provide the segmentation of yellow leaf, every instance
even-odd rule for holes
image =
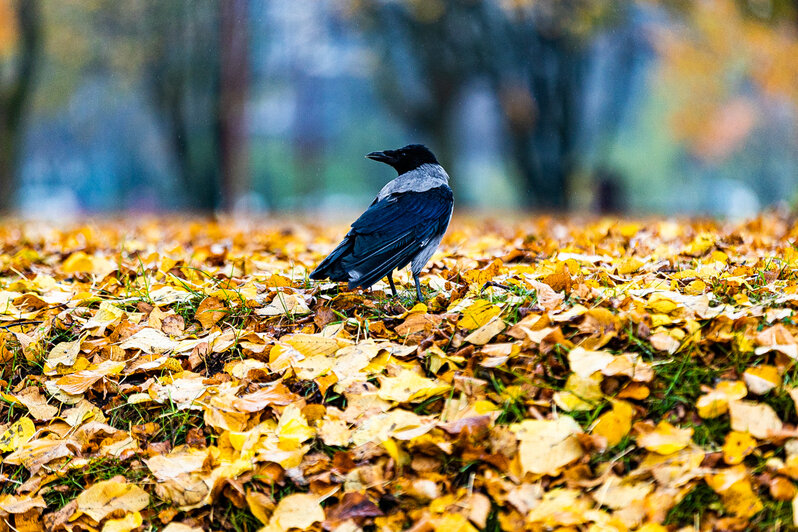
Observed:
[[[756,335],[756,343],[760,346],[755,348],[755,354],[760,355],[773,350],[781,352],[794,359],[798,359],[798,343],[792,334],[783,324],[780,323],[763,330]]]
[[[0,495],[0,510],[10,514],[24,514],[36,508],[46,508],[47,505],[42,496],[20,495],[4,494],[6,495]]]
[[[620,275],[627,275],[635,272],[641,268],[645,263],[641,260],[635,257],[628,257],[623,259],[616,264],[617,272]]]
[[[762,395],[781,385],[782,380],[777,368],[771,365],[762,365],[749,368],[744,372],[743,377],[749,391],[757,395]]]
[[[727,434],[722,449],[725,462],[730,465],[736,465],[742,463],[743,459],[752,452],[756,448],[757,444],[756,440],[747,432],[742,432],[732,431]]]
[[[624,398],[637,400],[643,400],[649,397],[650,393],[650,389],[645,385],[635,382],[631,382],[618,393],[616,397],[623,400]]]
[[[106,521],[102,529],[102,532],[131,532],[143,524],[143,520],[141,515],[138,511],[127,513],[122,519],[111,519]]]
[[[744,398],[747,394],[747,389],[743,381],[721,381],[713,391],[699,397],[696,404],[699,416],[705,419],[714,418],[727,413],[729,402]]]
[[[501,308],[486,300],[476,300],[462,312],[462,316],[458,322],[458,327],[466,329],[476,329],[484,325],[501,312]]]
[[[86,323],[85,328],[90,329],[98,327],[103,327],[111,324],[122,317],[124,315],[124,311],[120,308],[107,301],[103,301],[93,318],[92,318]]]
[[[319,436],[326,445],[333,446],[345,446],[349,444],[352,436],[352,432],[349,428],[347,423],[343,420],[337,419],[323,419],[318,426],[318,432]]]
[[[205,297],[198,307],[195,315],[195,319],[200,322],[204,329],[209,329],[225,316],[227,314],[225,305],[221,300],[216,297]]]
[[[110,360],[106,360],[97,365],[91,365],[87,369],[68,374],[60,378],[56,382],[56,386],[66,393],[72,395],[79,395],[84,393],[95,383],[107,375],[112,375],[119,374],[127,365],[123,362],[118,362]]]
[[[57,344],[51,349],[45,362],[44,372],[51,375],[59,366],[70,367],[74,365],[80,352],[81,339],[70,342],[61,342]]]
[[[266,306],[255,310],[255,315],[266,316],[302,316],[312,313],[303,297],[297,294],[288,294],[279,292],[272,301]]]
[[[418,302],[410,309],[403,313],[400,317],[405,318],[411,314],[426,314],[428,311],[428,306],[424,303]]]
[[[280,444],[286,448],[296,447],[301,443],[315,436],[315,430],[310,428],[306,420],[299,407],[295,404],[291,404],[286,407],[281,416],[279,422],[275,431],[280,440]]]
[[[587,522],[587,516],[593,509],[593,502],[582,494],[581,490],[557,488],[544,493],[542,499],[526,516],[526,523],[539,523],[548,529],[567,530],[576,530],[575,528],[563,529],[558,526],[571,526]]]
[[[684,293],[691,295],[699,295],[704,293],[707,289],[707,285],[704,281],[696,279],[690,282],[684,289]]]
[[[271,498],[264,494],[259,492],[248,492],[246,496],[246,501],[251,512],[261,523],[265,524],[269,523],[268,511],[274,507],[274,503]]]
[[[750,518],[764,508],[763,504],[752,488],[746,468],[741,465],[726,469],[715,475],[706,475],[705,482],[720,495],[726,511],[739,517]]]
[[[583,456],[585,452],[579,443],[576,435],[582,433],[582,429],[574,419],[568,416],[562,416],[555,420],[525,420],[510,427],[511,431],[515,433],[519,443],[518,453],[522,470],[527,473],[557,475],[560,469]]]
[[[284,497],[278,504],[273,513],[269,525],[278,527],[277,530],[287,531],[292,528],[303,530],[309,529],[314,523],[323,521],[325,517],[324,511],[320,504],[319,498],[315,495],[303,493],[296,493]]]
[[[622,401],[614,401],[612,410],[601,415],[597,420],[592,429],[591,433],[602,436],[607,440],[607,445],[611,447],[616,445],[621,442],[631,429],[633,416],[633,408],[629,403]]]
[[[683,449],[690,443],[693,433],[693,428],[680,429],[665,421],[660,421],[654,430],[638,437],[638,444],[648,450],[663,455],[671,454]]]
[[[157,481],[163,481],[177,478],[182,475],[201,471],[205,463],[208,459],[209,454],[207,449],[202,450],[198,449],[183,447],[178,447],[167,454],[157,454],[145,460],[143,460]]]
[[[128,512],[134,512],[142,510],[149,505],[150,498],[146,491],[135,485],[130,484],[121,477],[116,477],[112,479],[94,483],[77,496],[77,509],[100,523],[111,512],[118,510]]]
[[[672,354],[676,352],[682,344],[670,334],[663,332],[653,334],[649,337],[649,341],[654,349]]]
[[[610,475],[605,481],[602,486],[595,491],[592,495],[596,502],[603,506],[606,506],[613,509],[619,509],[628,507],[636,503],[643,501],[646,497],[655,487],[654,483],[645,481],[624,480],[614,475]]]
[[[662,525],[655,523],[647,523],[642,526],[636,529],[636,532],[668,532],[668,529]]]
[[[22,444],[26,443],[32,438],[36,431],[34,423],[30,418],[25,417],[12,424],[0,437],[0,452],[5,452],[14,451],[19,448]]]
[[[15,397],[4,393],[0,394],[6,399],[11,399],[14,403],[24,405],[28,410],[30,415],[35,419],[41,421],[49,420],[58,414],[58,408],[47,403],[46,397],[41,394],[40,389],[34,386],[29,386],[18,393]]]
[[[304,334],[300,333],[282,337],[280,341],[292,346],[295,349],[307,357],[318,356],[328,356],[334,354],[340,347],[338,341],[334,338],[325,337],[319,334]]]
[[[603,377],[601,374],[595,374],[586,378],[581,377],[575,373],[570,375],[564,387],[563,391],[559,391],[554,394],[552,398],[557,405],[564,410],[569,411],[584,411],[593,409],[603,397],[603,394],[600,387]]]
[[[434,532],[477,532],[477,530],[468,520],[464,515],[457,513],[444,513],[440,518],[435,521],[434,528]]]
[[[669,314],[678,308],[680,304],[666,294],[661,292],[655,292],[650,295],[648,302],[648,307],[654,311],[661,314]]]
[[[684,248],[682,252],[683,254],[697,257],[705,254],[710,248],[714,246],[715,240],[715,236],[709,233],[704,233],[695,237],[692,242]]]
[[[502,260],[497,258],[483,269],[474,269],[463,271],[461,274],[462,278],[470,285],[474,285],[481,287],[498,275],[502,268],[503,264]]]
[[[604,351],[599,351],[587,350],[581,347],[577,346],[569,352],[568,356],[569,366],[573,372],[581,377],[586,378],[598,371],[602,371],[607,367],[615,360],[615,356],[608,352]]]
[[[81,250],[72,254],[62,263],[61,268],[63,272],[68,274],[81,273],[90,273],[102,278],[117,269],[117,265],[113,262],[98,255],[88,255]]]
[[[119,345],[120,349],[138,349],[148,354],[161,353],[175,349],[179,343],[170,338],[161,331],[150,327],[145,327],[128,338]]]
[[[403,369],[399,374],[394,377],[380,377],[380,388],[377,394],[379,398],[389,401],[401,402],[413,402],[422,401],[428,398],[445,393],[451,388],[450,385],[432,380],[421,376],[411,370]]]

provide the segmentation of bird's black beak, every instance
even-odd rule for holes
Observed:
[[[366,158],[385,163],[391,165],[396,159],[394,150],[387,150],[385,151],[380,151],[372,152],[366,155]]]

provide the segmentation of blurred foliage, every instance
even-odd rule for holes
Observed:
[[[754,94],[759,91],[776,100],[786,100],[798,105],[798,22],[794,4],[785,2],[737,2],[730,0],[719,0],[711,2],[692,2],[679,8],[689,26],[689,31],[676,27],[658,34],[656,41],[661,53],[663,78],[666,83],[681,90],[673,91],[675,103],[670,125],[677,138],[686,140],[695,154],[708,159],[719,159],[727,156],[742,143],[755,126],[762,109]]]
[[[733,157],[750,150],[757,135],[770,135],[787,115],[795,124],[779,137],[783,147],[794,143],[798,89],[798,8],[794,0],[338,0],[295,6],[262,0],[138,2],[102,0],[62,0],[55,2],[0,0],[0,101],[10,112],[0,138],[0,168],[4,168],[1,208],[8,208],[16,186],[17,160],[30,99],[40,124],[49,120],[78,137],[90,130],[99,131],[98,115],[80,115],[91,90],[113,94],[109,99],[138,99],[130,108],[146,108],[158,133],[160,171],[151,173],[149,184],[166,175],[173,183],[154,192],[178,191],[184,199],[169,203],[202,210],[229,208],[255,188],[264,195],[290,193],[316,201],[335,185],[349,185],[353,171],[332,154],[361,148],[363,138],[377,142],[404,137],[428,142],[448,168],[467,158],[463,129],[469,129],[465,99],[471,94],[489,95],[490,107],[478,119],[493,124],[494,176],[518,205],[554,210],[588,204],[578,198],[580,189],[591,188],[594,205],[623,208],[622,194],[629,181],[642,182],[641,166],[622,168],[615,155],[636,125],[649,118],[654,125],[623,149],[666,151],[679,161],[659,172],[661,182],[681,164],[694,164],[693,176],[714,165],[734,165]],[[127,191],[149,162],[138,162],[150,149],[141,144],[119,189]],[[749,172],[753,181],[762,172],[775,182],[789,172],[772,173],[770,155],[761,150],[749,156],[764,169]],[[366,124],[350,110],[367,105],[374,121]],[[41,12],[21,26],[23,8]],[[794,169],[796,162],[785,150],[779,163]],[[268,199],[269,204],[295,207],[297,202]],[[400,126],[382,123],[386,109]],[[279,113],[285,125],[263,125]],[[134,137],[140,132],[129,124],[118,125]],[[299,29],[300,37],[279,34],[287,28]],[[358,100],[348,108],[330,100]],[[92,171],[106,176],[108,166]],[[668,134],[655,131],[664,122]]]
[[[13,52],[16,44],[17,34],[17,28],[15,15],[11,0],[0,0],[0,57],[4,58]]]

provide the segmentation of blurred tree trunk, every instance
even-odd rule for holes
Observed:
[[[312,195],[319,185],[321,178],[318,174],[324,153],[325,143],[322,118],[323,114],[323,80],[308,73],[306,69],[307,65],[293,64],[291,71],[291,80],[296,100],[294,107],[294,128],[292,138],[294,164],[296,168],[296,177],[293,186],[294,194],[298,197],[305,195]],[[295,59],[297,63],[302,59]]]
[[[528,81],[528,90],[533,100],[530,109],[521,109],[505,106],[505,114],[508,120],[512,154],[519,171],[523,187],[523,201],[526,206],[546,210],[560,210],[568,207],[568,181],[575,167],[575,153],[578,129],[575,121],[580,115],[579,107],[583,99],[582,52],[565,37],[548,38],[535,34],[533,47],[529,50],[530,77]],[[514,117],[512,113],[527,112],[528,116]]]
[[[15,3],[19,40],[16,53],[14,69],[6,82],[0,85],[0,210],[7,211],[13,206],[13,196],[18,184],[17,180],[18,162],[24,117],[32,91],[36,67],[41,54],[41,29],[40,6],[38,0],[20,0]]]
[[[218,121],[218,144],[221,172],[221,207],[228,211],[232,210],[236,201],[245,195],[249,188],[249,174],[245,110],[249,79],[248,52],[248,0],[224,0],[220,5],[220,47]]]
[[[147,4],[148,39],[153,49],[149,63],[145,67],[149,73],[149,83],[155,105],[164,122],[175,158],[181,186],[185,194],[187,208],[199,211],[213,211],[220,206],[221,190],[221,167],[219,143],[220,81],[220,60],[218,44],[220,32],[220,8],[228,2],[219,3],[211,0],[173,0]]]
[[[569,181],[583,160],[577,146],[582,131],[577,122],[581,118],[586,88],[585,70],[590,60],[590,40],[601,25],[626,21],[628,2],[605,3],[594,0],[553,0],[534,2],[501,3],[488,0],[445,0],[434,4],[402,2],[358,3],[358,13],[381,51],[377,70],[379,88],[385,102],[405,124],[429,137],[442,162],[451,164],[451,119],[464,86],[477,80],[489,80],[498,95],[509,137],[509,153],[520,176],[520,200],[526,206],[549,210],[567,209]],[[623,108],[628,98],[628,87],[615,87],[613,107]],[[620,83],[628,78],[633,61],[624,56],[618,68]],[[615,131],[620,111],[611,115],[603,137],[610,138]],[[589,31],[585,31],[585,20],[590,20]]]

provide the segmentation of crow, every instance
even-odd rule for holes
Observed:
[[[410,263],[419,302],[424,301],[418,275],[438,247],[450,221],[453,209],[453,193],[448,184],[449,176],[429,149],[420,144],[411,144],[403,148],[369,153],[366,157],[392,166],[398,172],[398,177],[386,184],[368,208],[353,224],[343,240],[310,275],[311,279],[329,279],[348,283],[349,288],[360,287],[367,288],[387,276],[393,295],[397,294],[392,275],[393,270],[403,268]]]

